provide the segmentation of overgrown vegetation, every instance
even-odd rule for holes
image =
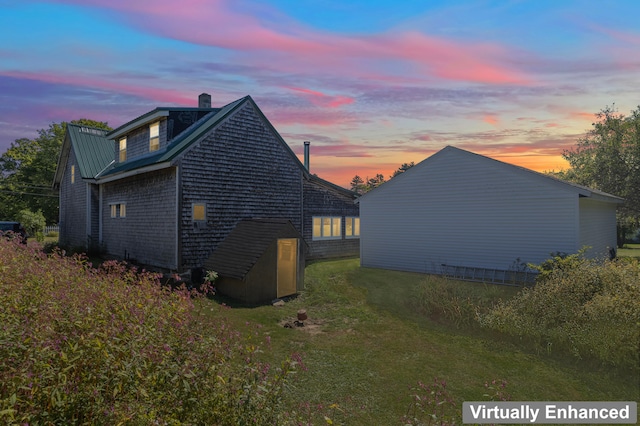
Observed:
[[[202,294],[184,289],[171,290],[160,285],[158,276],[128,268],[116,262],[105,262],[98,270],[91,267],[82,256],[64,257],[57,253],[46,255],[34,248],[3,240],[0,244],[0,418],[1,424],[155,424],[278,424],[285,412],[281,395],[297,366],[295,358],[289,357],[274,365],[256,361],[256,355],[262,350],[253,335],[242,335],[230,328],[219,312],[203,312],[197,303]],[[221,309],[209,303],[208,309]]]
[[[481,316],[482,326],[525,339],[539,349],[551,351],[566,351],[578,358],[593,359],[620,368],[638,371],[640,363],[640,263],[636,258],[614,261],[597,261],[584,258],[579,254],[567,256],[555,256],[539,266],[541,272],[535,287],[525,289],[513,299],[501,303],[488,314]]]
[[[99,424],[173,425],[192,424],[364,425],[373,424],[460,424],[463,400],[637,400],[637,382],[618,373],[630,370],[622,353],[614,369],[586,368],[582,361],[570,363],[516,346],[506,330],[480,329],[474,318],[487,319],[524,297],[515,288],[459,282],[416,274],[360,268],[356,260],[316,263],[306,269],[306,291],[283,306],[242,307],[222,298],[206,299],[202,293],[160,286],[157,276],[110,262],[95,270],[83,257],[63,257],[57,252],[47,255],[31,246],[0,240],[0,424]],[[629,289],[614,294],[607,283],[622,282],[638,276],[638,262],[604,264],[602,272],[582,271],[583,275],[563,276],[567,282],[578,277],[591,277],[590,305],[583,317],[602,318],[599,333],[608,328],[620,329],[620,318],[634,318],[639,297]],[[283,328],[282,322],[304,308],[309,315],[304,328]],[[622,346],[618,340],[605,348],[602,341],[603,351]],[[620,315],[611,317],[611,306],[619,306]],[[553,342],[553,351],[563,345]],[[531,298],[546,305],[543,298]],[[602,296],[603,303],[592,302]]]

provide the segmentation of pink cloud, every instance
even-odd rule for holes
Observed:
[[[345,96],[330,96],[320,92],[302,88],[290,87],[289,89],[299,93],[302,93],[304,98],[316,106],[332,108],[337,108],[344,105],[352,104],[355,100],[353,98]]]
[[[494,114],[486,114],[483,116],[483,120],[484,122],[494,126],[498,124],[498,117]]]
[[[110,79],[104,76],[89,77],[78,74],[71,75],[47,73],[39,73],[22,71],[20,72],[1,72],[0,75],[49,83],[58,84],[62,84],[80,87],[90,87],[96,89],[112,90],[121,93],[139,96],[143,98],[152,100],[162,103],[171,103],[196,106],[196,96],[188,97],[182,91],[143,86],[138,83],[134,83],[130,84],[122,83],[120,79]]]
[[[231,50],[236,62],[259,63],[281,72],[324,73],[335,74],[337,69],[343,77],[406,81],[425,80],[429,75],[448,80],[500,84],[531,84],[531,78],[510,66],[510,52],[504,47],[496,44],[473,42],[459,42],[415,32],[391,32],[370,36],[343,36],[307,28],[289,20],[277,30],[255,16],[240,12],[230,0],[186,0],[177,5],[174,1],[156,0],[151,8],[146,0],[132,0],[125,2],[114,2],[110,0],[59,0],[59,2],[93,6],[115,11],[131,25],[173,39]]]

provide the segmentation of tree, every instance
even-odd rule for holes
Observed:
[[[61,148],[65,135],[67,122],[51,123],[48,129],[40,129],[35,139],[22,138],[14,141],[6,152],[0,156],[0,219],[14,219],[20,210],[42,211],[47,223],[55,223],[58,219],[58,196],[52,189],[52,184]],[[72,120],[71,123],[111,130],[107,123],[86,119]]]
[[[390,178],[392,178],[398,176],[398,175],[403,173],[412,167],[416,166],[415,165],[415,163],[413,161],[409,163],[404,163],[396,170],[395,170],[393,174]]]
[[[365,193],[386,182],[385,178],[383,174],[378,173],[372,178],[367,177],[364,181],[359,175],[355,175],[351,182],[351,190],[359,194]],[[409,163],[404,163],[390,176],[390,180],[391,179],[403,173],[407,170],[416,165],[413,161]]]
[[[351,190],[357,194],[361,194],[366,191],[365,190],[364,180],[358,175],[355,175],[350,184],[351,188]]]
[[[618,113],[614,107],[607,107],[596,114],[597,121],[593,124],[593,128],[570,149],[563,152],[563,157],[570,163],[570,169],[560,173],[562,178],[624,198],[624,203],[618,210],[618,246],[624,244],[626,234],[640,226],[640,106],[628,116]]]

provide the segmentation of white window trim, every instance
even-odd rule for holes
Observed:
[[[127,214],[126,203],[124,202],[116,202],[112,203],[109,203],[110,217],[110,218],[115,219],[119,219],[126,218]],[[121,214],[123,209],[124,206],[124,215]]]
[[[127,159],[127,137],[122,137],[124,138],[119,139],[119,147],[118,158],[120,163],[125,162]]]
[[[343,226],[343,222],[342,217],[338,216],[313,216],[312,221],[312,241],[327,240],[341,240],[343,237],[343,232],[342,228]],[[331,219],[330,230],[331,228],[331,235],[327,236],[323,235],[319,236],[314,235],[314,223],[313,223],[316,219],[320,219],[320,231],[322,235],[324,231],[324,219]],[[339,235],[333,235],[334,220],[340,220],[339,231]]]
[[[349,217],[345,217],[345,238],[348,239],[356,239],[360,238],[360,226],[359,221],[360,223],[360,218],[357,216],[347,216]],[[347,234],[347,221],[352,221],[352,231],[355,230],[355,222],[357,218],[358,224],[358,234],[348,235]]]
[[[159,150],[160,146],[160,140],[159,136],[160,130],[160,123],[159,121],[150,124],[149,129],[150,134],[149,141],[149,151],[152,152]],[[155,129],[155,132],[152,132],[152,129]],[[152,143],[155,141],[155,144]],[[155,145],[155,150],[154,148]]]

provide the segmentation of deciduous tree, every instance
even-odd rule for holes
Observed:
[[[570,169],[561,173],[561,177],[589,187],[619,196],[625,199],[624,204],[618,209],[618,245],[623,244],[626,235],[629,231],[637,229],[640,225],[640,106],[628,116],[621,114],[612,106],[604,109],[596,114],[597,121],[593,123],[593,128],[570,149],[563,152],[563,157],[570,163]]]
[[[58,221],[58,196],[51,188],[61,148],[65,135],[67,122],[52,123],[47,129],[38,130],[38,136],[34,139],[22,138],[15,140],[7,151],[0,156],[0,219],[12,219],[22,210],[41,211],[49,224]],[[72,120],[71,123],[111,130],[107,123],[86,119]]]

